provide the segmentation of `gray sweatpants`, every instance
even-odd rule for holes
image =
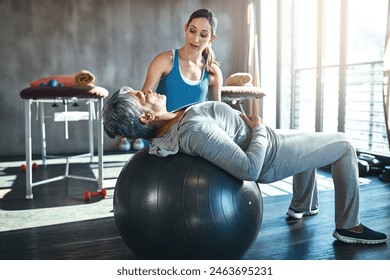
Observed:
[[[298,211],[305,211],[318,208],[318,198],[316,176],[316,169],[330,164],[331,166],[335,192],[335,220],[336,228],[341,229],[346,229],[351,228],[359,224],[359,179],[357,158],[355,149],[351,143],[351,139],[344,133],[305,133],[301,132],[276,130],[278,140],[273,152],[273,156],[264,163],[263,170],[268,170],[260,175],[258,182],[263,183],[271,183],[288,177],[293,176],[293,195],[290,207]]]

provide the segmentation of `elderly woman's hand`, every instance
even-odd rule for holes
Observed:
[[[263,121],[259,116],[255,115],[248,115],[248,116],[244,114],[240,114],[240,115],[250,129],[252,130],[257,126],[258,126],[265,123]]]

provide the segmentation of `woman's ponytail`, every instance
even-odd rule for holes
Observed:
[[[206,65],[206,71],[212,74],[214,74],[214,72],[212,70],[212,65],[215,64],[219,66],[219,64],[216,60],[216,57],[214,52],[211,46],[204,49],[206,50],[203,51],[203,55]]]

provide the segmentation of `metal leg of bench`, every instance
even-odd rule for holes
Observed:
[[[25,137],[26,169],[26,199],[31,199],[33,198],[32,189],[32,172],[31,168],[32,154],[32,146],[31,125],[31,100],[25,100]]]

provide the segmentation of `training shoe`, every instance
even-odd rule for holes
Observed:
[[[298,211],[290,207],[289,208],[286,214],[287,215],[292,218],[295,219],[302,219],[303,216],[307,216],[316,215],[319,211],[318,207],[309,211],[298,212]]]
[[[365,226],[361,224],[360,225],[360,226],[362,230],[360,233],[344,229],[336,229],[333,233],[333,237],[340,241],[347,243],[351,243],[372,244],[378,244],[387,242],[387,238],[386,234],[374,231]]]

